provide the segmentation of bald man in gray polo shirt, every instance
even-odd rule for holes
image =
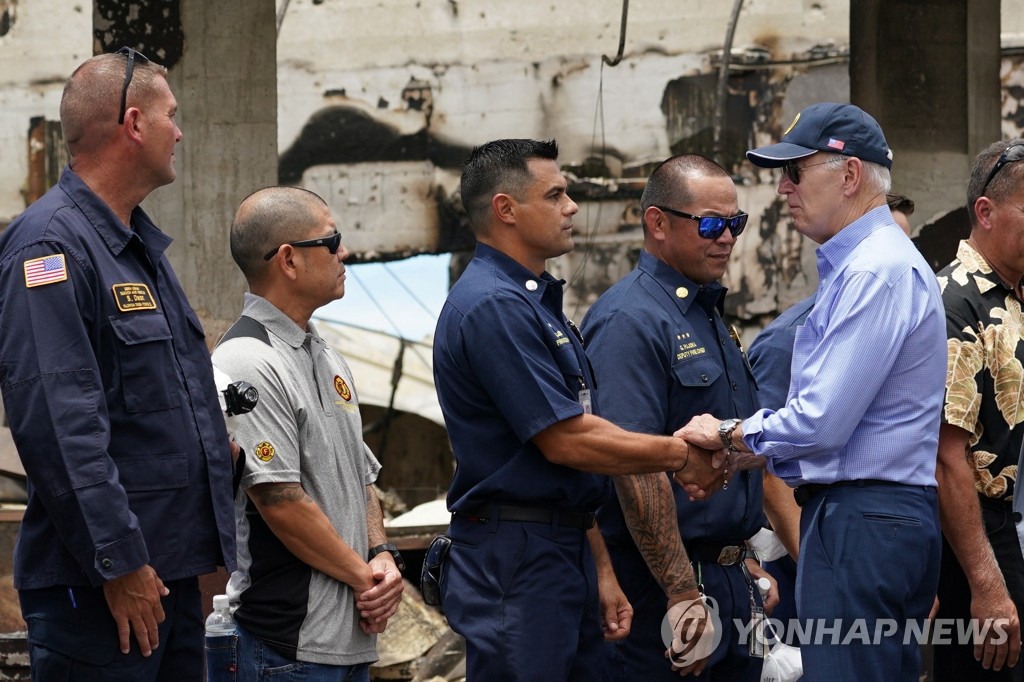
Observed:
[[[234,379],[248,381],[260,390],[260,404],[239,428],[236,439],[247,454],[236,506],[239,569],[231,576],[228,589],[239,627],[238,680],[302,660],[301,679],[368,680],[368,663],[377,660],[375,634],[381,632],[398,607],[402,591],[401,558],[385,537],[380,506],[371,486],[381,467],[363,441],[357,394],[348,365],[319,335],[309,319],[317,308],[344,295],[346,252],[326,204],[316,194],[297,188],[275,187],[258,191],[243,201],[231,226],[231,250],[249,285],[241,318],[232,326],[214,353],[214,363]],[[209,671],[213,682],[219,670]]]

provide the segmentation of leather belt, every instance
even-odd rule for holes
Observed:
[[[486,506],[467,512],[454,512],[458,515],[470,521],[484,523],[492,520],[497,521],[526,522],[540,523],[584,530],[592,528],[595,524],[595,514],[591,512],[583,512],[569,509],[495,504]]]
[[[892,486],[905,484],[888,480],[874,479],[859,479],[853,480],[838,481],[831,483],[809,483],[800,485],[794,489],[794,496],[797,504],[802,507],[808,502],[820,493],[830,488],[839,487],[857,486],[862,487],[876,485],[887,485]]]
[[[710,543],[693,542],[684,544],[688,556],[691,561],[699,561],[715,563],[725,566],[731,566],[741,563],[745,556],[746,549],[743,544],[731,545],[721,545]]]

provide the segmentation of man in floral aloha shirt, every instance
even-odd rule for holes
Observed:
[[[1024,333],[1021,281],[1024,276],[1024,162],[1024,139],[997,142],[980,153],[973,165],[967,193],[972,233],[960,243],[956,259],[938,274],[947,318],[949,360],[943,420],[940,432],[937,475],[944,544],[938,592],[940,619],[977,619],[981,635],[972,642],[956,642],[933,647],[935,680],[1021,680],[1019,611],[1024,607],[1024,561],[1016,534],[1012,504],[1024,428]]]

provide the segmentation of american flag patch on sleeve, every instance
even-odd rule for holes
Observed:
[[[26,287],[29,288],[63,281],[67,279],[67,273],[64,254],[56,254],[48,256],[32,259],[24,262],[24,272]]]

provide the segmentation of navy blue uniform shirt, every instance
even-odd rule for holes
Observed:
[[[235,553],[230,450],[202,329],[163,253],[171,241],[136,207],[130,231],[71,169],[65,169],[58,185],[22,213],[0,237],[0,385],[14,440],[28,476],[28,502],[15,551],[15,586],[21,590],[59,585],[97,585],[150,564],[164,581],[212,572],[218,564],[234,570]]]
[[[557,422],[582,414],[580,390],[589,390],[596,410],[595,384],[583,348],[562,314],[562,283],[545,273],[540,278],[506,255],[486,245],[478,244],[475,256],[449,294],[438,321],[434,342],[434,373],[437,392],[458,466],[447,498],[450,511],[468,511],[493,502],[592,510],[605,499],[611,486],[606,476],[586,473],[547,461],[530,438]]]
[[[798,302],[783,312],[757,335],[750,347],[749,356],[752,370],[757,379],[761,407],[775,410],[780,408],[786,404],[791,378],[791,369],[794,343],[797,329],[804,324],[814,304],[815,297],[813,295]]]
[[[719,316],[726,291],[718,282],[699,286],[647,252],[641,252],[638,266],[597,300],[582,323],[588,352],[602,387],[602,415],[627,430],[668,436],[695,416],[706,412],[722,418],[750,416],[758,407],[756,386],[743,355]],[[732,475],[727,489],[717,492],[706,501],[690,502],[682,487],[673,481],[678,520],[684,540],[730,544],[744,540],[756,533],[763,523],[761,471]],[[626,526],[617,498],[602,507],[599,518],[601,529],[608,541],[639,554]]]

